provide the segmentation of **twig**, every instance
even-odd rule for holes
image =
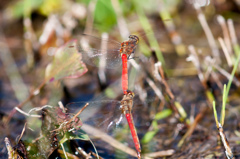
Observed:
[[[174,99],[175,98],[168,84],[165,79],[163,70],[161,62],[158,62],[154,64],[154,74],[155,76],[159,81],[160,82],[164,85],[167,93],[171,99]]]
[[[5,120],[5,125],[7,125],[15,113],[17,112],[16,107],[19,108],[21,108],[29,101],[36,95],[36,92],[38,92],[43,88],[46,83],[46,80],[44,80],[36,90],[31,92],[27,99],[26,99],[21,103],[15,107],[16,108],[12,110],[9,115],[6,121]]]
[[[48,107],[51,108],[53,107],[49,105],[45,105],[45,106],[34,108],[30,109],[28,113],[25,112],[17,107],[15,107],[16,110],[24,115],[31,117],[37,117],[38,118],[42,116],[40,115],[31,115],[30,113],[33,111],[39,111],[43,109]]]
[[[69,121],[64,121],[64,122],[60,124],[59,128],[55,129],[50,132],[52,132],[60,130],[66,125],[70,123],[80,114],[81,114],[81,113],[89,104],[90,103],[86,103],[86,105],[78,111],[78,113],[73,116]],[[70,130],[69,131],[69,132],[73,130],[74,128]]]
[[[75,149],[78,153],[82,155],[86,158],[88,158],[89,154],[88,154],[80,147],[76,147]],[[96,154],[92,152],[92,153],[95,157]],[[97,157],[97,156],[96,155],[96,157]],[[99,157],[99,156],[98,155],[98,157]]]
[[[40,115],[30,115],[30,114],[25,112],[17,107],[14,108],[20,113],[26,116],[33,117],[41,118],[40,117],[42,116]]]
[[[53,107],[49,105],[45,105],[41,107],[38,107],[30,109],[28,113],[30,114],[32,111],[40,111],[45,108],[51,108]]]
[[[20,141],[25,131],[26,127],[26,124],[28,123],[25,123],[22,131],[20,136],[19,137],[17,144],[19,141]]]
[[[93,156],[100,158],[98,159],[104,159],[93,152],[91,152]]]
[[[75,114],[74,117],[69,120],[68,123],[72,122],[77,116],[81,114],[81,112],[90,104],[88,103],[87,102],[83,108],[80,109],[82,110],[77,111],[79,112]]]

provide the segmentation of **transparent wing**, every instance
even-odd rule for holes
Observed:
[[[99,67],[103,66],[109,69],[114,69],[120,66],[121,64],[121,56],[119,52],[119,51],[121,47],[121,43],[118,42],[113,40],[108,40],[99,38],[89,35],[83,35],[79,41],[78,46],[78,51],[83,54],[83,61],[88,64],[94,66]]]
[[[120,108],[120,100],[101,100],[99,101],[90,102],[89,105],[79,116],[83,122],[83,125],[86,124],[90,125],[108,134],[118,141],[128,143],[130,147],[134,147],[134,145],[128,124]],[[155,96],[150,99],[148,95],[155,94],[152,92],[147,90],[147,96],[148,100],[140,100],[139,95],[135,95],[133,103],[132,115],[135,126],[136,127],[138,136],[143,136],[147,132],[150,125],[151,125],[151,121],[149,113],[153,105],[160,105],[155,102],[160,100],[156,100]],[[85,102],[72,103],[67,105],[68,108],[74,110],[75,114],[87,103]],[[115,149],[106,145],[103,154],[107,153],[108,154],[114,152]],[[102,148],[103,144],[97,140],[94,142],[96,146]],[[121,154],[118,158],[122,158]],[[122,121],[120,120],[122,116]],[[132,157],[127,157],[128,159]],[[122,157],[126,158],[126,156]]]
[[[88,102],[89,104],[85,110],[79,116],[83,122],[84,123],[91,125],[101,130],[110,134],[114,129],[123,127],[123,126],[127,125],[127,123],[125,117],[122,113],[120,101],[121,100],[100,100],[98,101]],[[149,119],[149,108],[151,108],[153,104],[157,107],[159,103],[159,101],[154,92],[148,90],[147,95],[147,99],[141,100],[140,98],[140,94],[135,95],[133,102],[132,113],[136,127],[141,127],[146,130],[149,125],[147,123],[152,119]],[[67,108],[76,114],[87,102],[76,102],[72,103],[67,104]]]
[[[120,102],[115,100],[101,100],[103,101],[89,102],[88,101],[89,104],[85,110],[79,116],[83,122],[84,123],[92,126],[110,134],[112,130],[116,128],[117,125],[116,124],[119,120],[121,117],[122,111],[121,113],[120,106]],[[67,105],[68,110],[73,113],[74,112],[75,113],[83,107],[87,102],[75,102]]]

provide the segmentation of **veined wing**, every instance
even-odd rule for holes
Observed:
[[[86,103],[90,103],[89,104],[85,110],[80,114],[80,117],[83,122],[83,123],[91,125],[109,134],[112,128],[115,128],[116,124],[121,118],[122,114],[120,107],[120,102],[116,100],[100,100],[102,101],[86,102],[79,102],[69,103],[67,106],[67,107],[71,113],[72,112],[76,113],[78,109],[79,111]]]
[[[120,100],[100,100],[98,101],[88,102],[89,104],[85,110],[79,116],[83,122],[84,123],[91,125],[109,134],[114,129],[122,126],[123,125],[127,124],[127,122],[124,115],[122,115],[121,104]],[[139,126],[143,127],[142,126],[146,127],[148,125],[147,122],[149,122],[149,115],[147,115],[149,112],[148,108],[150,108],[150,105],[154,103],[156,104],[159,100],[157,100],[156,96],[152,96],[153,94],[151,93],[151,99],[146,100],[142,101],[140,100],[138,95],[136,95],[133,99],[133,104],[132,111],[131,111],[133,115],[135,125],[138,127]],[[83,107],[87,102],[76,102],[72,103],[69,103],[67,106],[68,109],[73,111],[75,113]]]
[[[121,43],[113,40],[110,40],[98,38],[90,35],[83,35],[79,41],[78,44],[78,51],[83,54],[83,61],[88,64],[94,66],[99,67],[103,66],[109,69],[114,69],[120,66],[121,64],[121,56],[119,51],[121,47]]]

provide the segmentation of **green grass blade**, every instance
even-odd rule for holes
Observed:
[[[219,127],[218,120],[217,111],[216,110],[215,101],[213,101],[213,110],[216,124],[217,128]]]
[[[227,98],[226,90],[226,86],[224,83],[223,97],[222,105],[221,116],[221,122],[220,122],[223,127],[224,124],[225,114],[225,110]]]

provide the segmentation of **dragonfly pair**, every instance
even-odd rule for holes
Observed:
[[[130,35],[128,40],[125,41],[121,43],[117,41],[111,40],[101,39],[93,36],[87,35],[83,35],[82,39],[78,45],[78,51],[82,54],[83,58],[83,62],[87,63],[87,64],[100,67],[101,63],[100,61],[103,60],[104,62],[105,67],[109,69],[115,69],[121,66],[122,64],[122,85],[123,93],[127,95],[128,85],[128,67],[127,62],[130,57],[134,52],[136,48],[139,41],[139,38],[135,35]],[[100,44],[102,44],[100,43],[107,45],[105,46],[101,46],[101,48],[98,47],[100,46],[95,46]]]
[[[135,35],[130,35],[128,40],[125,41],[121,43],[113,40],[106,40],[98,38],[93,36],[87,35],[83,35],[83,40],[85,40],[85,42],[83,41],[78,44],[78,51],[82,54],[83,58],[83,62],[95,66],[99,66],[99,60],[104,59],[106,68],[116,68],[122,65],[122,82],[123,98],[120,103],[120,108],[122,112],[125,116],[127,120],[132,136],[137,153],[138,158],[140,158],[140,156],[141,150],[139,141],[136,130],[134,124],[132,115],[131,110],[132,112],[134,93],[128,90],[128,66],[127,64],[128,60],[135,50],[139,41],[139,38]],[[106,44],[105,48],[97,48],[93,46],[91,46],[91,43],[99,44],[102,43]]]

